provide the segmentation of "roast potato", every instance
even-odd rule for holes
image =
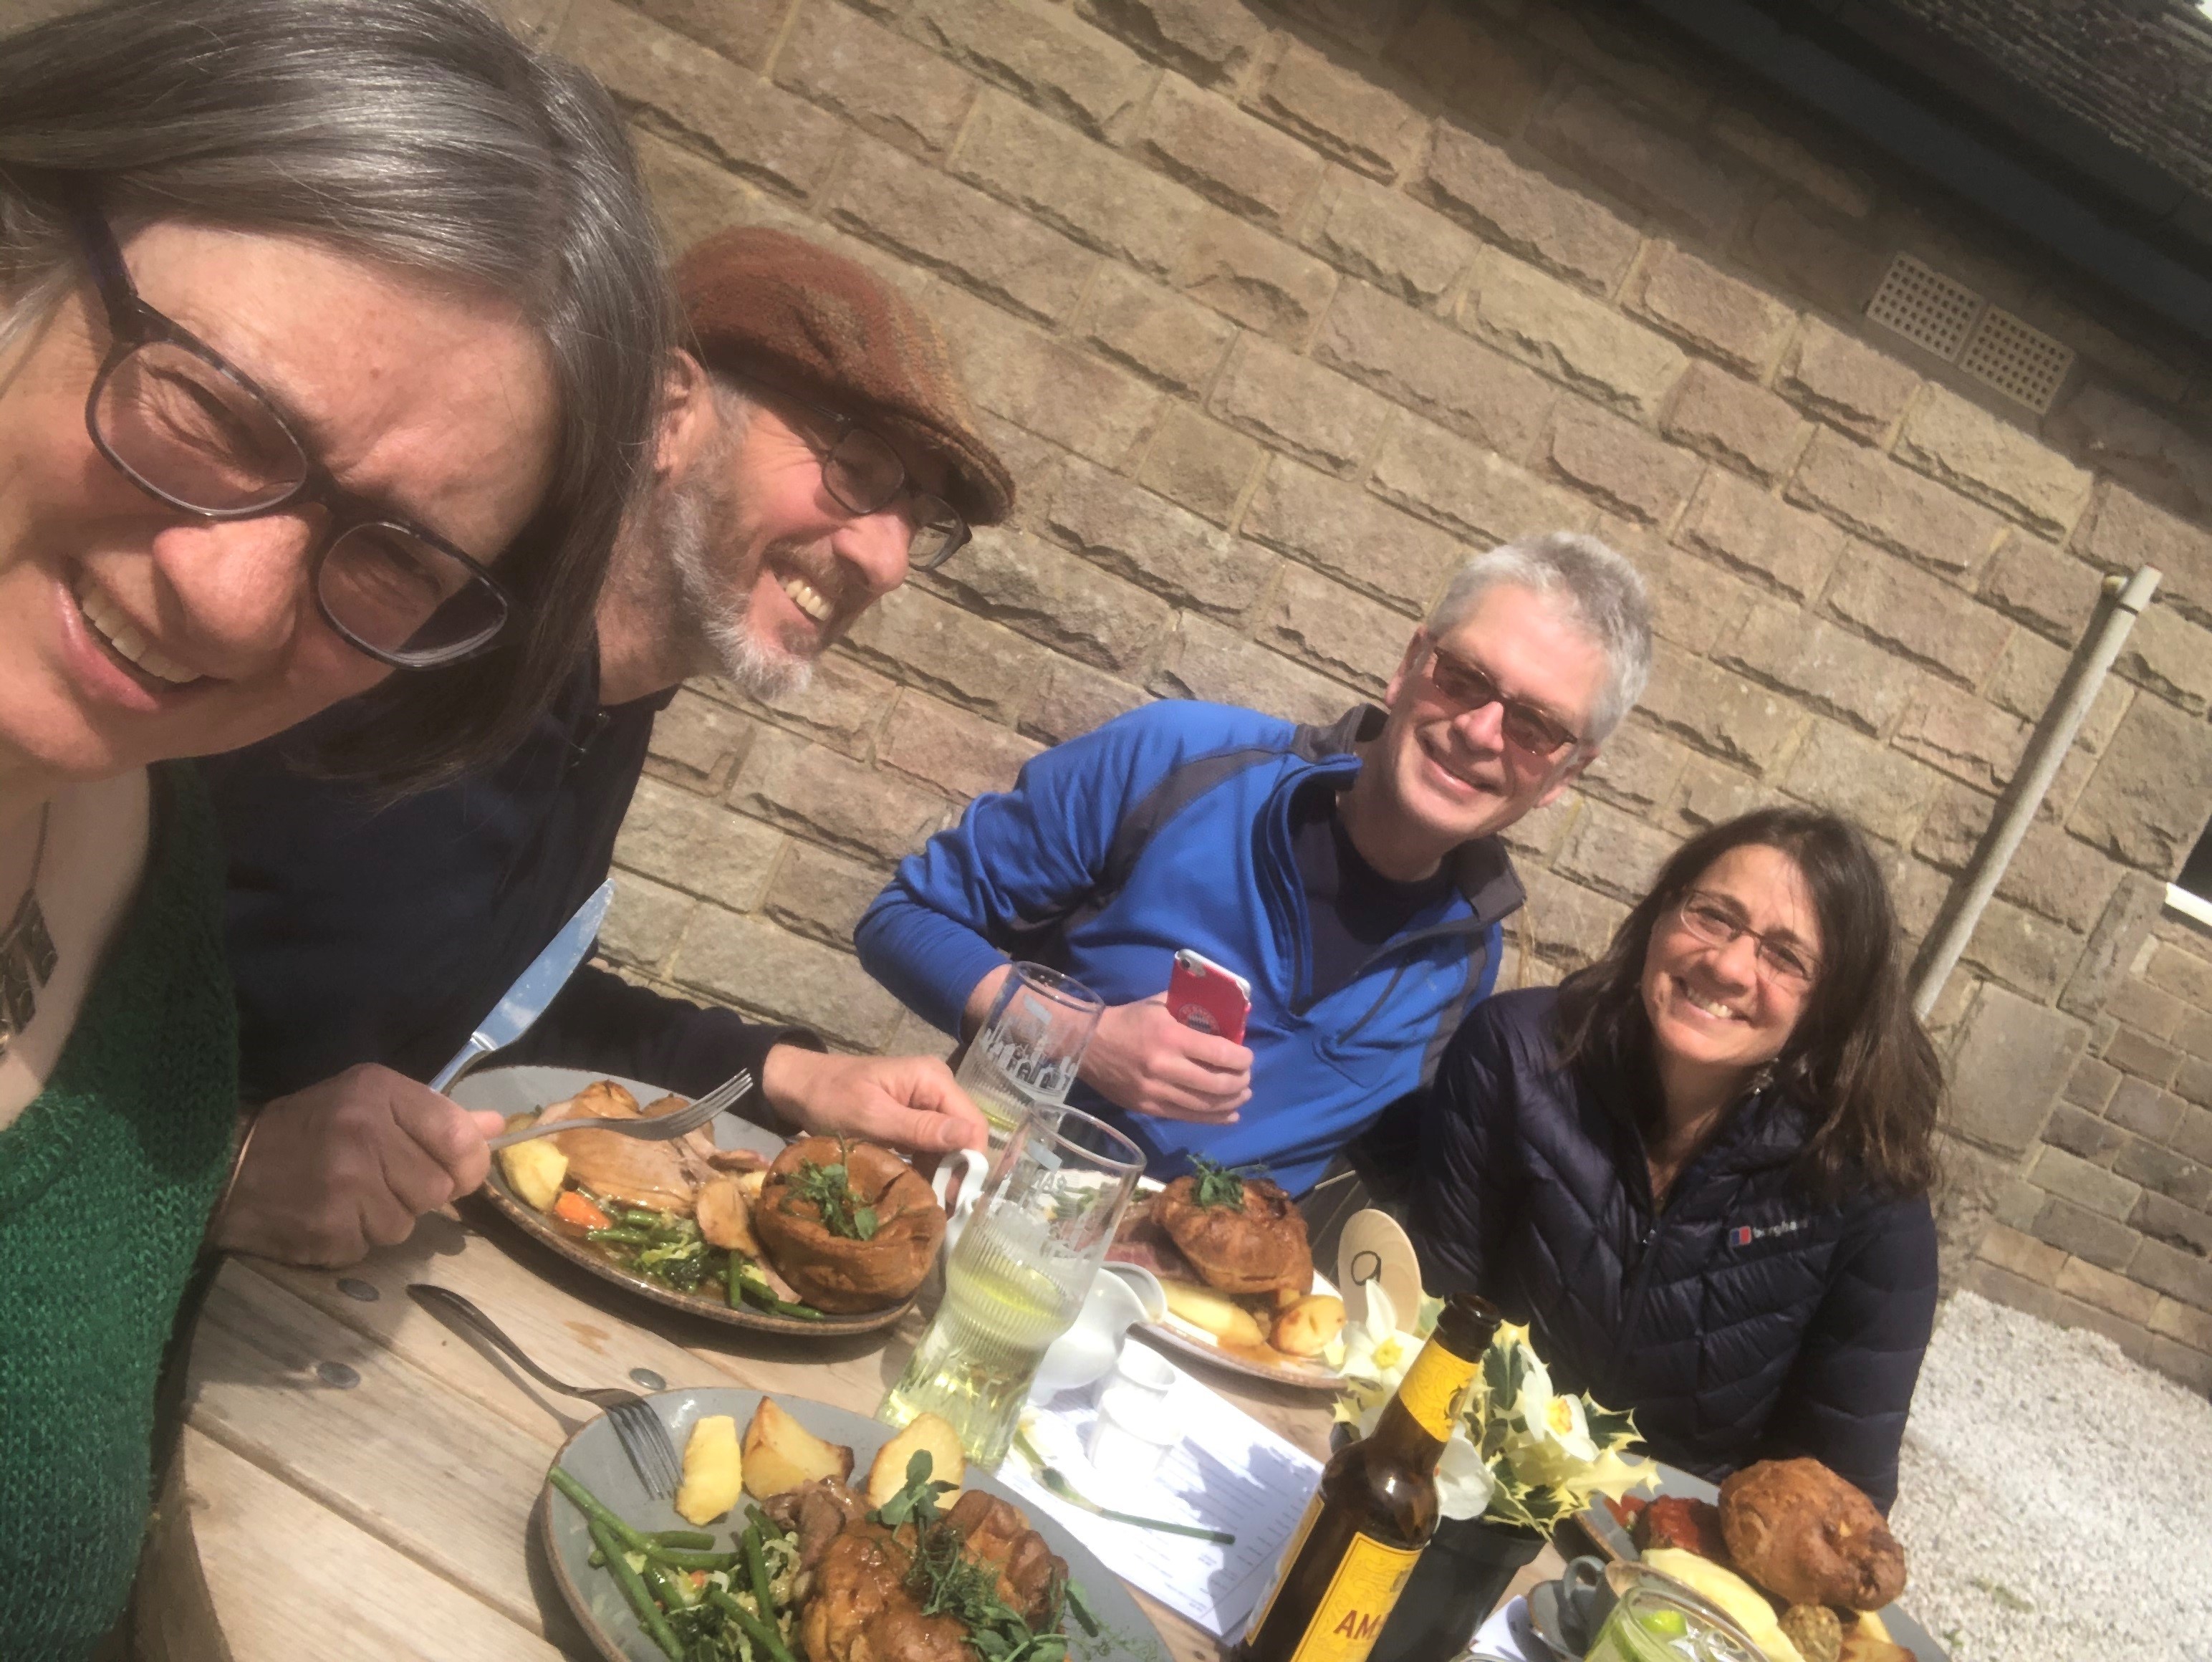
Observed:
[[[1267,1336],[1252,1313],[1218,1293],[1185,1282],[1163,1282],[1170,1312],[1224,1342],[1255,1347],[1264,1346]]]
[[[1287,1355],[1306,1357],[1319,1355],[1340,1333],[1346,1323],[1346,1310],[1341,1299],[1331,1294],[1309,1294],[1278,1312],[1268,1339],[1273,1348]]]
[[[741,1450],[743,1488],[761,1501],[824,1478],[846,1481],[853,1470],[855,1458],[850,1446],[830,1444],[801,1426],[769,1397],[763,1397],[747,1428]]]
[[[742,1453],[732,1415],[706,1415],[695,1422],[682,1456],[682,1482],[673,1502],[676,1511],[695,1526],[702,1526],[733,1509],[742,1490]]]
[[[504,1177],[519,1198],[540,1212],[550,1209],[561,1191],[568,1169],[569,1160],[550,1137],[520,1142],[500,1150],[498,1155]]]
[[[932,1479],[959,1487],[964,1480],[964,1452],[956,1429],[941,1417],[925,1411],[880,1448],[872,1464],[866,1483],[866,1499],[871,1510],[884,1506],[905,1487],[907,1469],[915,1452],[927,1452],[932,1458]]]
[[[725,1172],[717,1174],[701,1185],[695,1196],[695,1217],[704,1239],[712,1245],[742,1253],[757,1260],[763,1256],[763,1250],[751,1225],[751,1202],[744,1186],[745,1173]]]
[[[907,1299],[919,1287],[933,1262],[945,1233],[945,1216],[929,1185],[900,1156],[877,1144],[809,1135],[790,1143],[774,1160],[752,1211],[752,1229],[799,1298],[827,1312],[859,1312],[881,1309]],[[854,1205],[872,1212],[873,1228],[862,1239],[837,1233],[825,1223],[821,1205],[804,1191],[804,1167],[843,1166]]]

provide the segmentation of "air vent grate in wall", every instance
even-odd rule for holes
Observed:
[[[2047,411],[2072,366],[2075,355],[2072,350],[1996,306],[1988,307],[1957,358],[1960,369],[2040,414]]]
[[[1867,317],[1949,362],[1956,359],[1986,305],[1982,295],[1910,254],[1898,254],[1867,308]]]

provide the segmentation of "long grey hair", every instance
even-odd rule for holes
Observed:
[[[552,480],[545,498],[496,569],[517,604],[509,626],[483,656],[433,672],[394,674],[317,757],[323,767],[397,789],[429,783],[510,749],[579,660],[613,539],[646,474],[671,314],[657,233],[619,118],[604,90],[584,71],[523,44],[474,0],[113,0],[0,38],[0,350],[79,279],[62,205],[68,192],[89,186],[122,235],[155,219],[183,218],[241,230],[309,234],[383,265],[437,275],[515,304],[545,339],[560,400]]]

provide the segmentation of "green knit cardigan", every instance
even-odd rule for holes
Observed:
[[[167,764],[153,770],[153,834],[142,889],[100,970],[46,1089],[0,1137],[0,1658],[59,1662],[86,1656],[125,1610],[148,1513],[155,1387],[167,1339],[228,1168],[238,1105],[234,1001],[221,944],[221,868],[212,819],[190,764]]]

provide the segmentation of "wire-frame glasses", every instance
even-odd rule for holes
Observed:
[[[927,570],[939,567],[971,539],[971,530],[964,518],[942,498],[913,487],[904,463],[889,441],[851,417],[808,401],[775,382],[748,374],[735,375],[813,415],[830,429],[820,454],[825,488],[838,505],[857,516],[878,513],[907,494],[912,504],[907,562],[913,569]]]
[[[1684,929],[1708,945],[1725,948],[1743,934],[1753,936],[1759,968],[1771,981],[1799,991],[1809,987],[1818,976],[1819,960],[1795,941],[1750,929],[1735,912],[1730,901],[1704,891],[1690,890],[1676,902],[1675,912]]]
[[[1556,758],[1567,746],[1580,743],[1580,736],[1558,722],[1538,707],[1504,693],[1488,671],[1431,642],[1428,668],[1429,679],[1441,697],[1466,713],[1494,703],[1501,706],[1501,733],[1508,746],[1540,761]]]

